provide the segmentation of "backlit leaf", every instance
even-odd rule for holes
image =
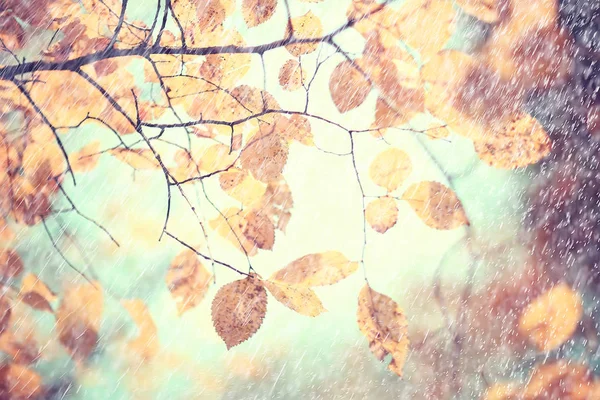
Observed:
[[[365,77],[357,69],[351,61],[344,61],[337,65],[330,77],[329,86],[330,92],[334,103],[340,113],[344,113],[353,109],[361,105],[366,99],[371,90],[371,85]]]
[[[293,36],[298,39],[315,39],[319,37],[323,34],[323,28],[320,19],[310,11],[302,16],[296,17],[291,20],[293,28]],[[311,53],[318,48],[318,44],[316,40],[314,43],[293,44],[286,46],[286,49],[293,55],[297,57],[306,54]]]
[[[244,0],[242,4],[242,11],[244,19],[249,27],[254,27],[263,23],[270,19],[274,13],[276,9],[277,5],[277,0]]]
[[[279,82],[282,88],[287,91],[293,91],[300,88],[303,82],[306,78],[306,73],[298,61],[293,59],[287,61],[281,68],[279,74]]]
[[[390,192],[396,190],[406,179],[412,173],[412,164],[408,155],[402,150],[395,148],[390,148],[379,153],[372,162],[369,168],[369,175],[375,184],[385,188]]]
[[[358,263],[349,261],[342,253],[335,251],[330,251],[322,253],[310,254],[302,257],[292,262],[282,269],[273,274],[270,280],[274,280],[294,285],[317,286],[330,285],[336,283],[354,273],[358,268]]]
[[[377,232],[384,233],[396,224],[398,215],[398,210],[395,199],[388,197],[383,197],[371,201],[367,206],[365,211],[366,219],[370,226]]]
[[[529,338],[541,351],[549,351],[558,347],[571,337],[575,331],[582,316],[583,311],[581,296],[565,283],[561,283],[538,297],[527,306],[520,318],[519,323],[519,332]]]
[[[177,255],[171,263],[166,276],[166,282],[170,292],[176,302],[179,315],[199,304],[205,296],[208,290],[212,278],[212,274],[208,272],[202,263],[198,260],[198,256],[190,250],[185,250]]]
[[[381,361],[389,354],[392,358],[388,368],[399,376],[402,376],[402,371],[408,354],[409,346],[407,323],[403,310],[389,297],[374,290],[366,283],[359,295],[357,318],[359,329],[368,340],[371,352]]]
[[[408,202],[411,207],[423,222],[427,225],[433,228],[443,230],[453,229],[463,225],[470,225],[460,201],[456,195],[452,190],[440,183],[432,181],[423,181],[411,185],[403,194],[402,199]]]
[[[308,287],[300,285],[292,285],[284,282],[280,282],[273,280],[264,281],[264,285],[275,298],[281,303],[287,307],[303,315],[314,317],[326,311],[321,302],[314,291]]]

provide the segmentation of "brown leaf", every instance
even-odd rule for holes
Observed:
[[[393,357],[389,365],[388,368],[399,376],[402,376],[402,370],[408,354],[409,346],[407,323],[403,310],[389,297],[373,290],[367,283],[361,291],[359,295],[357,318],[359,327],[364,336],[368,339],[371,352],[381,361],[389,354]]]
[[[358,268],[358,263],[349,261],[342,253],[335,251],[326,252],[306,255],[292,262],[282,269],[273,274],[273,276],[269,279],[294,285],[315,286],[331,285],[340,281],[355,272]]]
[[[0,299],[0,337],[10,326],[10,321],[12,313],[12,307],[7,298],[3,296]]]
[[[85,361],[94,350],[97,344],[99,331],[103,310],[103,294],[98,284],[94,285],[87,283],[81,285],[68,288],[65,291],[60,305],[56,313],[57,318],[56,327],[60,341],[70,353],[74,359]]]
[[[273,180],[279,179],[284,168],[287,162],[288,155],[288,151],[287,143],[282,142],[279,132],[274,131],[278,126],[270,126],[261,131],[261,136],[252,140],[242,151],[240,157],[240,161],[243,169],[247,169],[259,180],[266,183]]]
[[[263,23],[270,19],[274,13],[276,9],[277,5],[277,0],[244,0],[242,6],[242,11],[244,19],[249,27],[254,27]]]
[[[22,280],[19,296],[22,301],[31,307],[35,309],[52,313],[54,312],[50,303],[56,300],[56,296],[36,275],[29,273]]]
[[[135,169],[143,170],[160,168],[160,165],[154,156],[154,155],[150,149],[132,149],[118,148],[110,151],[111,154],[119,160],[127,164]]]
[[[287,61],[281,68],[279,74],[279,82],[282,88],[287,91],[293,91],[302,87],[303,80],[306,79],[306,73],[298,61],[293,59]]]
[[[287,283],[273,280],[264,281],[264,285],[277,300],[284,305],[300,314],[312,317],[316,316],[326,311],[321,302],[321,301],[313,290],[305,286],[299,285],[291,285]]]
[[[53,313],[53,309],[46,299],[38,293],[34,292],[28,292],[21,295],[21,300],[28,305],[33,308],[41,311],[45,311]]]
[[[582,302],[579,294],[566,284],[561,283],[540,296],[528,305],[521,315],[519,322],[519,332],[527,337],[542,351],[549,351],[557,348],[572,336],[575,331],[582,316],[583,312]]]
[[[258,210],[256,211],[252,211],[245,213],[242,223],[240,227],[243,234],[247,239],[254,243],[257,248],[268,250],[272,250],[275,240],[274,227],[272,221],[268,218],[269,217]]]
[[[292,24],[294,37],[298,39],[312,39],[320,37],[323,33],[323,28],[320,19],[310,11],[302,16],[292,18],[291,22]],[[297,57],[314,52],[318,47],[318,42],[316,41],[313,43],[293,44],[286,46],[286,49],[293,55]]]
[[[266,313],[267,305],[267,294],[262,282],[254,276],[250,276],[246,278],[232,282],[220,288],[215,297],[212,304],[212,318],[215,329],[226,345],[227,349],[235,346],[250,338],[261,326]]]
[[[505,126],[480,139],[474,141],[475,149],[481,159],[488,164],[497,168],[512,169],[526,166],[536,163],[551,152],[551,142],[547,134],[544,129],[535,118],[525,113],[521,113],[512,118]]]
[[[219,182],[222,189],[230,196],[239,201],[246,206],[251,206],[262,199],[267,187],[265,184],[257,180],[245,170],[241,170],[236,168],[233,168],[219,175]]]
[[[423,222],[429,226],[436,229],[445,230],[453,229],[463,225],[470,225],[460,201],[452,190],[440,183],[431,181],[423,181],[411,185],[403,194],[402,199],[408,202],[411,207]]]
[[[11,280],[16,278],[22,273],[23,269],[23,263],[20,256],[16,251],[12,250],[4,250],[0,252],[0,276],[5,280]]]
[[[185,250],[177,255],[171,263],[166,276],[166,282],[170,292],[176,302],[179,315],[199,304],[205,296],[208,290],[212,276],[206,269],[198,259],[198,257],[192,250]]]
[[[140,355],[144,359],[153,357],[158,352],[159,348],[157,329],[151,315],[143,301],[139,299],[134,299],[132,300],[122,300],[121,302],[124,308],[128,311],[135,323],[138,329],[138,336],[129,342],[128,346]]]
[[[344,113],[360,106],[366,99],[371,90],[371,85],[368,80],[364,77],[350,61],[344,61],[338,64],[330,76],[329,89],[334,103],[340,113]]]
[[[384,233],[396,224],[398,215],[398,210],[395,199],[388,197],[383,197],[374,200],[368,204],[365,211],[366,219],[369,224],[375,231],[383,234]]]
[[[412,164],[408,155],[402,150],[395,148],[390,148],[378,154],[369,167],[369,175],[375,184],[385,188],[390,192],[396,190],[406,179],[412,173]]]

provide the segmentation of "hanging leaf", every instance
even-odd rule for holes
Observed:
[[[306,72],[302,68],[301,64],[296,60],[287,60],[281,68],[279,74],[279,82],[282,88],[287,91],[293,91],[298,89],[302,87],[303,81],[306,77]]]
[[[139,299],[134,299],[132,300],[122,300],[121,303],[126,310],[127,310],[134,321],[138,329],[138,336],[128,343],[128,349],[132,349],[144,359],[150,358],[156,355],[159,349],[157,329],[152,317],[143,301]]]
[[[321,301],[313,290],[305,286],[299,285],[292,285],[287,283],[269,280],[264,282],[265,286],[274,297],[281,303],[287,307],[303,315],[314,317],[326,311],[321,302]]]
[[[360,106],[366,99],[371,90],[371,84],[355,66],[349,61],[344,61],[338,64],[330,76],[329,87],[333,101],[340,113],[344,113]]]
[[[64,292],[63,298],[59,307],[56,313],[56,329],[58,333],[60,342],[64,345],[74,359],[84,361],[89,357],[96,347],[98,340],[98,333],[103,312],[103,294],[98,284],[93,285],[89,283],[67,288]]]
[[[272,222],[267,215],[264,214],[259,210],[246,212],[244,216],[242,225],[240,227],[244,236],[258,248],[272,251],[275,239],[274,227]]]
[[[156,169],[160,168],[160,165],[154,156],[154,155],[150,149],[132,149],[119,148],[110,150],[110,153],[120,161],[125,163],[135,169],[140,170]]]
[[[445,230],[453,229],[463,225],[470,225],[460,201],[452,190],[440,183],[431,181],[424,181],[411,185],[404,193],[401,199],[408,202],[411,207],[423,222],[429,226],[436,229]]]
[[[482,160],[488,164],[497,168],[510,169],[525,167],[531,164],[535,164],[551,152],[551,142],[545,130],[537,120],[528,114],[523,113],[515,116],[500,130],[494,132],[474,142],[475,149]]]
[[[540,296],[531,302],[522,313],[519,322],[519,332],[526,336],[532,342],[542,351],[550,351],[557,348],[572,336],[575,331],[582,316],[583,311],[582,302],[579,294],[566,284],[561,283]]]
[[[262,199],[266,191],[267,186],[263,183],[257,180],[250,174],[246,171],[234,168],[233,168],[219,175],[219,182],[221,187],[227,194],[240,202],[247,207],[251,206]]]
[[[54,312],[50,303],[56,300],[56,296],[36,275],[28,274],[23,277],[19,294],[20,299],[29,306],[35,309],[52,313]]]
[[[408,155],[402,150],[395,148],[390,148],[378,154],[371,164],[369,170],[369,175],[375,184],[385,188],[390,192],[396,190],[406,179],[412,173],[412,164]]]
[[[317,39],[323,34],[323,28],[320,19],[311,11],[309,11],[302,16],[296,17],[291,20],[293,31],[293,37],[297,39]],[[293,55],[297,57],[302,55],[311,53],[318,48],[318,40],[313,43],[292,44],[285,47]]]
[[[242,11],[244,19],[249,27],[254,27],[263,23],[270,19],[274,13],[276,9],[277,5],[277,0],[244,0],[242,6]]]
[[[302,257],[292,262],[282,269],[276,272],[270,279],[294,285],[313,286],[321,286],[334,284],[345,278],[355,272],[358,268],[358,263],[349,261],[342,253],[335,251],[330,251],[322,253],[310,254]]]
[[[226,344],[227,350],[235,346],[250,338],[261,326],[266,313],[267,305],[267,294],[262,282],[255,276],[250,276],[246,278],[232,282],[220,288],[215,297],[212,304],[212,320],[216,331]]]
[[[282,141],[279,132],[274,130],[278,127],[274,125],[270,127],[261,128],[261,136],[254,139],[241,151],[240,160],[243,169],[247,169],[259,180],[266,183],[273,180],[279,179],[288,159],[288,149],[287,144]]]
[[[186,311],[198,305],[205,296],[209,288],[212,276],[206,269],[198,259],[198,257],[192,250],[185,250],[177,255],[171,263],[166,276],[166,282],[173,298],[175,299],[178,311],[180,316]]]
[[[73,171],[79,173],[88,172],[94,169],[96,166],[100,157],[99,149],[100,149],[100,141],[94,141],[85,146],[77,152],[69,155],[69,160],[71,167]]]
[[[389,297],[375,291],[366,283],[359,295],[357,318],[359,327],[364,336],[368,339],[371,352],[381,361],[389,354],[393,357],[388,368],[399,376],[402,376],[402,370],[408,354],[409,344],[407,324],[406,318],[402,309]]]
[[[367,205],[365,212],[366,219],[369,224],[375,231],[383,234],[396,224],[398,215],[398,210],[395,199],[388,197],[383,197],[374,200]]]

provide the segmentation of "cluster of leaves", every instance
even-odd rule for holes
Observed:
[[[542,126],[521,107],[530,90],[544,89],[565,78],[569,69],[569,40],[556,23],[557,8],[554,0],[515,1],[410,0],[399,5],[392,1],[354,0],[346,12],[348,22],[328,33],[315,13],[294,16],[287,2],[243,0],[242,13],[248,29],[268,22],[279,7],[288,14],[280,40],[253,46],[246,45],[243,36],[226,22],[236,9],[235,0],[188,1],[178,0],[159,2],[153,21],[129,21],[126,1],[67,0],[11,1],[0,15],[0,43],[3,56],[0,74],[1,185],[9,189],[1,193],[2,218],[29,225],[43,223],[60,212],[74,212],[105,229],[81,213],[63,188],[64,180],[92,170],[102,155],[108,154],[136,170],[157,170],[164,176],[168,206],[161,238],[165,235],[186,248],[173,262],[165,277],[180,314],[200,303],[214,279],[199,259],[239,272],[244,277],[220,288],[212,302],[213,325],[229,349],[255,334],[266,314],[267,292],[292,310],[313,317],[326,310],[311,287],[334,284],[364,266],[364,258],[353,262],[337,251],[306,255],[264,280],[249,261],[254,254],[275,249],[276,231],[284,233],[292,215],[293,197],[284,175],[291,143],[315,146],[311,122],[318,121],[347,134],[350,146],[347,156],[363,196],[364,242],[367,246],[367,223],[375,232],[384,233],[395,225],[398,217],[397,201],[405,201],[428,227],[447,230],[470,224],[467,216],[451,186],[429,180],[402,187],[414,168],[404,150],[392,147],[375,156],[367,173],[374,184],[386,190],[385,196],[371,196],[363,190],[363,179],[355,163],[355,136],[369,133],[381,139],[398,129],[439,139],[454,133],[471,138],[482,161],[500,168],[516,168],[535,163],[550,152],[550,142]],[[407,323],[403,312],[392,299],[376,291],[367,283],[358,296],[358,324],[377,359],[391,354],[390,370],[401,376],[408,350]],[[55,316],[61,342],[75,358],[86,359],[96,346],[102,306],[101,292],[89,287],[65,292]],[[333,57],[319,58],[324,47],[343,58],[328,79],[331,98],[341,115],[362,107],[373,91],[377,96],[372,127],[358,131],[310,110],[309,94],[321,65]],[[248,272],[215,258],[208,246],[190,246],[169,230],[171,199],[177,193],[187,202],[206,238],[215,232],[230,242],[248,258]],[[282,108],[277,99],[263,88],[240,83],[256,58],[260,59],[266,77],[265,52],[284,47],[291,58],[276,69],[282,90],[306,92],[306,102],[293,109]],[[453,34],[459,12],[468,13],[492,25],[489,41],[473,55],[443,48]],[[184,188],[212,180],[217,179],[221,190],[240,205],[223,209],[207,225]],[[116,145],[106,148],[98,140],[69,155],[62,140],[69,131],[94,123],[113,135]],[[365,38],[363,54],[354,58],[336,42],[337,35],[352,29]],[[124,303],[144,333],[156,331],[142,302],[137,300]],[[406,126],[415,115],[426,112],[440,121],[421,132]],[[51,312],[50,299],[36,289],[26,303]],[[29,62],[23,56],[43,40],[50,35],[50,42]],[[52,199],[59,191],[71,207],[65,211],[53,208]],[[542,342],[547,339],[534,322],[523,325]],[[316,68],[308,68],[303,57],[318,52]],[[135,346],[147,353],[145,333]],[[422,26],[436,27],[434,33],[423,35]]]

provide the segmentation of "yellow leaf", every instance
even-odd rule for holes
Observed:
[[[337,108],[340,113],[344,113],[360,106],[366,99],[371,90],[371,85],[367,79],[356,69],[352,62],[348,61],[344,61],[338,64],[330,76],[329,87],[332,99]]]
[[[159,346],[156,326],[149,311],[143,301],[139,299],[134,299],[132,300],[122,300],[121,303],[125,309],[129,312],[137,327],[139,333],[137,337],[129,342],[128,346],[140,355],[144,359],[153,357],[159,351]]]
[[[271,280],[283,282],[294,285],[313,286],[321,286],[334,284],[345,278],[355,272],[358,268],[358,263],[349,261],[342,253],[335,251],[329,251],[322,253],[310,254],[302,257],[292,262],[282,269],[273,274]]]
[[[255,256],[257,252],[255,243],[245,236],[242,229],[246,224],[244,217],[244,213],[238,208],[230,208],[222,211],[222,214],[209,222],[210,227],[218,233],[224,238],[228,240],[237,248],[251,256]]]
[[[318,315],[325,311],[324,307],[314,291],[305,286],[299,285],[292,285],[284,282],[280,282],[273,280],[264,281],[264,285],[275,298],[281,303],[287,307],[303,315],[313,317]]]
[[[179,315],[199,304],[205,296],[208,290],[212,276],[206,269],[198,259],[198,256],[190,250],[185,250],[176,256],[171,263],[166,276],[166,282],[170,292],[176,302]]]
[[[132,167],[132,168],[141,170],[156,169],[160,168],[160,165],[154,156],[154,155],[150,149],[132,149],[119,148],[110,150],[111,154],[120,161],[125,163]]]
[[[263,23],[270,19],[276,10],[277,4],[277,0],[244,0],[242,4],[242,13],[246,22],[249,27],[254,27]]]
[[[300,64],[297,60],[288,60],[281,68],[279,74],[279,82],[282,88],[287,91],[293,91],[300,88],[306,79],[306,73]]]
[[[73,171],[79,173],[84,172],[88,172],[94,169],[96,166],[100,157],[99,149],[100,149],[100,141],[94,141],[85,146],[76,153],[72,153],[69,157],[70,164]]]
[[[408,354],[409,346],[407,323],[403,310],[389,297],[373,290],[367,283],[361,291],[359,295],[357,318],[358,325],[364,336],[368,339],[371,352],[381,361],[389,354],[393,357],[388,368],[399,376],[402,376],[402,370]]]
[[[383,197],[374,200],[368,204],[365,211],[366,219],[370,226],[377,232],[384,233],[396,224],[398,215],[398,210],[395,199],[388,197]]]
[[[412,164],[408,155],[402,150],[395,148],[390,148],[378,154],[369,167],[369,175],[375,184],[385,188],[390,192],[396,190],[406,179],[412,171]]]
[[[199,157],[197,161],[200,169],[208,173],[216,171],[224,170],[232,166],[238,156],[234,153],[230,153],[230,149],[229,146],[221,144],[214,144],[206,149]]]
[[[219,180],[221,187],[226,193],[246,206],[250,206],[261,200],[265,193],[267,186],[256,179],[246,171],[236,169],[232,169],[219,175]]]
[[[541,399],[560,399],[589,400],[597,398],[593,396],[592,390],[591,371],[586,367],[571,360],[560,359],[555,362],[541,365],[536,368],[532,374],[524,391],[518,399],[534,400]]]
[[[551,142],[543,127],[538,123],[536,119],[525,113],[522,113],[517,115],[503,127],[480,139],[474,141],[475,149],[481,159],[488,164],[498,168],[511,169],[526,166],[537,162],[550,153],[551,149]]]
[[[561,283],[538,297],[527,306],[520,318],[519,323],[519,332],[528,337],[541,351],[549,351],[558,347],[571,337],[575,331],[583,313],[582,303],[579,294],[566,284]]]
[[[267,301],[267,294],[262,282],[254,276],[248,276],[250,277],[232,282],[220,288],[215,297],[212,303],[212,320],[216,331],[226,344],[227,350],[243,342],[252,336],[261,326],[266,313]]]
[[[411,207],[423,222],[427,225],[433,228],[443,230],[453,229],[463,225],[470,225],[460,201],[452,190],[440,183],[431,181],[423,181],[412,185],[404,192],[402,199],[408,202]]]
[[[298,39],[315,39],[320,37],[323,32],[323,28],[320,19],[310,11],[302,16],[292,18],[293,36]],[[293,44],[286,46],[286,49],[293,55],[297,57],[302,55],[311,53],[318,48],[318,42],[316,41],[313,43]]]
[[[263,182],[267,182],[279,179],[284,168],[287,162],[288,155],[288,151],[287,143],[283,142],[279,132],[276,130],[278,125],[272,125],[268,127],[261,127],[261,132],[260,137],[256,137],[241,151],[240,160],[243,169],[249,170],[257,179]]]

